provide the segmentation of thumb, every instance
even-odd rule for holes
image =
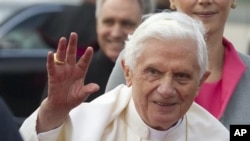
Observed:
[[[90,83],[88,84],[83,86],[80,92],[80,97],[85,100],[86,100],[89,95],[96,92],[100,89],[99,85],[95,83]]]

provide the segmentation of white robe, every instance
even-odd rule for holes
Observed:
[[[150,141],[150,129],[141,119],[135,109],[131,94],[131,89],[124,85],[120,85],[113,90],[101,96],[90,103],[83,103],[71,111],[68,118],[60,128],[44,133],[38,136],[36,132],[37,109],[29,118],[27,118],[19,130],[25,141],[66,141]],[[221,123],[199,105],[194,102],[188,111],[179,124],[178,124],[167,131],[164,141],[229,141],[229,132]]]

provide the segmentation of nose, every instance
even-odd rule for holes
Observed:
[[[199,5],[206,6],[211,4],[213,0],[198,0]]]
[[[123,30],[122,26],[118,24],[115,24],[112,29],[111,34],[111,36],[115,38],[119,38],[127,35],[125,33]]]
[[[171,78],[167,78],[167,79],[162,80],[160,84],[157,89],[157,91],[162,97],[167,98],[171,97],[175,95],[176,95],[176,88],[174,86],[173,82]]]

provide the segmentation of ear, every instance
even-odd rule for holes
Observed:
[[[169,0],[170,6],[171,11],[172,10],[176,10],[175,1],[176,0]]]
[[[233,3],[237,3],[237,0],[232,0]]]
[[[132,84],[132,81],[131,80],[132,76],[130,75],[132,75],[128,66],[125,65],[125,60],[123,59],[122,58],[121,62],[124,75],[126,81],[126,85],[129,86],[133,85]]]
[[[232,1],[231,6],[231,8],[234,9],[237,7],[237,0],[232,0],[231,3]]]
[[[201,86],[203,84],[210,74],[210,71],[206,71],[200,80],[200,82],[199,86]]]

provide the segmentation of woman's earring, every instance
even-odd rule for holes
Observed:
[[[231,6],[232,9],[235,9],[237,7],[237,3],[233,3]]]

